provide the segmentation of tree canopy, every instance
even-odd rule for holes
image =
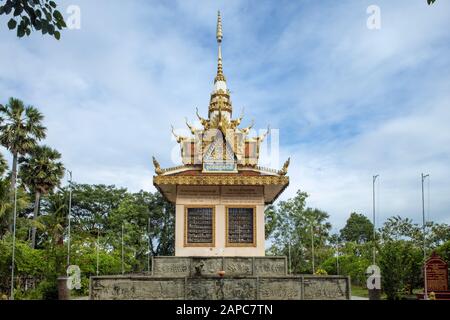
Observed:
[[[67,26],[66,25],[63,16],[57,8],[56,2],[51,0],[0,0],[0,15],[10,16],[7,25],[10,30],[16,30],[18,37],[30,36],[33,29],[40,32],[44,35],[49,35],[58,40],[60,39],[61,35],[60,31]]]
[[[360,214],[353,212],[348,219],[344,228],[340,230],[340,236],[342,240],[347,241],[351,241],[359,243],[364,243],[371,240],[373,237],[373,225],[371,221],[367,217],[362,214]]]

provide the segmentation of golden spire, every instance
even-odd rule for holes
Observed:
[[[216,36],[218,44],[218,64],[217,75],[215,78],[215,83],[218,81],[226,81],[223,71],[222,58],[221,45],[223,37],[222,22],[220,12],[219,10],[218,12],[217,31]]]

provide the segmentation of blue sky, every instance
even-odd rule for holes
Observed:
[[[170,124],[183,129],[185,117],[195,123],[195,106],[205,117],[216,68],[215,26],[217,9],[222,10],[224,35],[223,49],[224,65],[236,115],[245,107],[244,126],[253,118],[259,130],[269,125],[280,130],[280,162],[291,156],[291,184],[280,199],[292,197],[298,188],[310,193],[308,205],[327,211],[336,230],[342,227],[350,212],[357,211],[372,216],[372,175],[381,174],[377,186],[378,224],[391,215],[400,215],[421,222],[420,172],[430,173],[430,219],[450,224],[450,2],[442,0],[429,7],[425,0],[283,1],[136,1],[110,0],[80,1],[59,1],[62,12],[71,4],[79,5],[81,12],[81,30],[65,30],[60,42],[34,33],[29,39],[19,39],[6,29],[6,17],[0,17],[0,99],[4,104],[11,95],[43,110],[48,131],[46,143],[62,152],[65,165],[73,171],[76,182],[114,184],[135,191],[142,189],[153,191],[151,155],[155,155],[164,167],[174,166],[170,156],[179,150],[170,133]],[[368,5],[377,4],[381,10],[381,30],[369,30],[366,25]]]

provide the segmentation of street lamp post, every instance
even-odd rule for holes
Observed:
[[[148,237],[148,273],[150,273],[150,268],[151,252],[151,245],[150,228],[150,223],[151,221],[149,217],[148,220],[148,231],[147,229]]]
[[[72,171],[68,170],[67,171],[69,174],[69,199],[68,218],[68,237],[67,256],[67,266],[70,266],[70,256],[71,236],[71,216],[72,196]]]
[[[121,260],[122,276],[124,273],[124,225],[122,222],[121,239]]]
[[[375,265],[376,261],[376,251],[375,244],[376,231],[375,208],[375,185],[376,179],[380,176],[378,175],[374,175],[373,178],[373,240],[372,238],[373,244],[373,265]]]
[[[429,174],[424,175],[422,172],[421,176],[421,180],[422,198],[422,206],[423,226],[423,244],[424,264],[424,300],[428,300],[427,283],[427,279],[426,260],[426,221],[425,217],[424,196],[424,182],[425,178],[429,177]]]
[[[314,275],[315,273],[315,261],[314,244],[314,238],[313,225],[311,222],[311,241],[312,257],[312,271]]]
[[[98,277],[99,273],[99,244],[100,236],[99,238],[100,232],[100,227],[98,224],[97,241],[96,248],[97,246],[96,258],[97,262],[96,260],[96,274]]]
[[[11,294],[10,299],[14,301],[14,279],[15,259],[15,250],[16,230],[16,226],[17,206],[17,184],[14,189],[14,202],[13,207],[14,205],[13,212],[13,237],[12,252],[11,273]],[[16,181],[17,179],[17,170],[16,172]]]
[[[336,259],[337,276],[338,275],[340,274],[339,265],[339,241],[336,245],[336,253],[337,253],[336,257],[337,261]]]
[[[292,272],[291,256],[291,242],[289,238],[288,248],[289,264],[289,274],[293,273]]]

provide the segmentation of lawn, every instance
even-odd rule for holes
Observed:
[[[368,298],[369,297],[368,293],[368,289],[365,287],[358,286],[354,285],[352,285],[351,290],[351,295],[354,296],[363,297]],[[384,293],[381,294],[381,299],[384,300],[386,299],[386,294]]]

